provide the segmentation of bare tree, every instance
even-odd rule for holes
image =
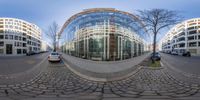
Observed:
[[[47,33],[46,31],[46,35],[50,41],[49,40],[50,43],[53,47],[53,51],[56,51],[57,44],[57,40],[59,28],[58,24],[55,22],[53,22],[48,28]]]
[[[182,17],[178,15],[179,14],[175,11],[172,11],[164,9],[152,9],[150,10],[142,10],[144,11],[139,10],[139,15],[138,15],[140,20],[141,20],[144,25],[143,27],[146,28],[148,33],[153,33],[153,57],[155,57],[156,47],[156,42],[157,38],[156,40],[157,35],[160,31],[161,30],[167,27],[171,27],[169,26],[179,23],[182,19]],[[153,58],[152,60],[153,64],[155,62]]]

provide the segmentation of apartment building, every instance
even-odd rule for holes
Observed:
[[[0,56],[13,55],[24,55],[28,52],[31,51],[35,52],[39,52],[41,48],[41,29],[36,25],[20,19],[12,18],[0,18]]]
[[[170,52],[175,51],[179,54],[181,55],[183,52],[188,51],[193,55],[200,55],[200,18],[194,18],[182,22],[173,27],[162,39],[161,41],[162,45],[162,50],[165,52]]]

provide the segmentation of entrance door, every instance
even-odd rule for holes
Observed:
[[[12,44],[6,44],[6,54],[12,54]]]

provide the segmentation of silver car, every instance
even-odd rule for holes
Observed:
[[[56,52],[52,52],[48,57],[48,61],[51,62],[55,62],[55,61],[59,62],[61,59],[61,58],[60,54]]]

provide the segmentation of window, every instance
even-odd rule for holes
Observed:
[[[189,35],[198,33],[196,31],[196,30],[192,31],[189,31]]]
[[[21,52],[22,54],[21,49],[17,49],[17,54],[21,54]]]
[[[8,26],[12,29],[14,27],[11,25]]]
[[[22,38],[23,37],[19,36],[19,40],[22,40]]]
[[[19,46],[22,47],[24,45],[20,42],[19,41]]]
[[[0,33],[4,33],[4,31],[2,30],[0,30]]]
[[[27,41],[27,44],[31,45],[31,41]]]
[[[0,54],[3,54],[4,52],[4,50],[2,49],[0,49]]]
[[[17,42],[17,47],[19,47],[19,42]]]
[[[189,45],[189,47],[196,47],[197,46],[197,42],[190,42]]]
[[[5,39],[8,39],[8,35],[5,35]]]
[[[57,53],[51,53],[51,55],[60,55]]]
[[[185,43],[181,43],[183,44],[179,44],[179,47],[185,47]]]
[[[23,43],[23,47],[26,47],[26,43]]]
[[[15,25],[15,29],[18,29],[17,25],[16,27]]]
[[[194,40],[195,39],[194,36],[190,36],[189,38],[188,36],[188,40]]]
[[[13,35],[9,35],[9,39],[13,40],[11,39],[13,39]]]
[[[182,32],[178,35],[180,36],[184,36],[185,34],[185,32]]]
[[[178,41],[185,41],[185,37],[181,37],[183,38],[179,38]]]
[[[23,49],[23,54],[26,54],[27,50],[25,49]]]
[[[0,46],[4,46],[4,42],[2,41],[0,41]]]
[[[18,40],[18,36],[15,36],[15,40]]]
[[[26,41],[26,38],[23,37],[23,41]]]
[[[28,39],[31,39],[31,36],[28,36]]]
[[[15,42],[14,46],[17,46],[17,42]]]
[[[0,35],[0,39],[4,39],[4,35]]]
[[[188,30],[194,29],[194,27],[189,27]]]
[[[23,33],[23,36],[26,36],[26,33]]]

